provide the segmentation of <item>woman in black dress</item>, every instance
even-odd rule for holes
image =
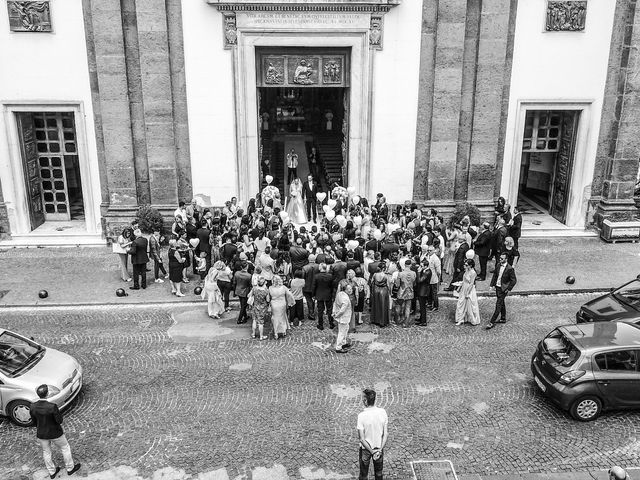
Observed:
[[[177,250],[177,241],[172,238],[169,242],[168,258],[169,260],[169,278],[171,286],[171,292],[177,296],[181,297],[185,295],[181,291],[181,285],[183,278],[183,272],[184,264],[186,261],[185,257]]]

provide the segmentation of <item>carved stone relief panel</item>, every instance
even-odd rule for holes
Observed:
[[[268,85],[283,85],[285,80],[285,74],[284,57],[280,56],[264,56],[262,60],[264,80],[264,83]]]
[[[50,1],[8,1],[7,4],[9,20],[10,30],[18,32],[52,32],[50,13]]]
[[[224,48],[229,49],[237,44],[237,38],[236,17],[235,13],[223,13],[224,29]]]
[[[310,57],[288,57],[288,75],[289,83],[299,85],[313,85],[318,84],[319,72],[319,65],[318,58],[309,56]]]
[[[371,47],[377,49],[382,49],[383,27],[383,16],[374,14],[371,15],[369,39]]]
[[[587,0],[548,0],[547,6],[545,31],[581,31],[585,29],[586,16],[587,10]]]
[[[342,84],[343,70],[343,57],[322,57],[322,84]]]

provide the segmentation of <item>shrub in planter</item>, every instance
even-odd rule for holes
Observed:
[[[137,218],[140,228],[143,233],[150,234],[156,230],[163,231],[163,225],[164,221],[161,213],[156,209],[148,205],[142,205],[137,212]]]
[[[464,216],[469,216],[472,225],[480,225],[481,221],[481,213],[479,209],[474,204],[467,202],[457,204],[449,222],[451,226],[452,225],[459,224]]]

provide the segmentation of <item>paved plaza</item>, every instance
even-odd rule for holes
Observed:
[[[574,421],[543,398],[533,383],[528,364],[537,341],[555,325],[573,321],[575,310],[590,297],[585,295],[508,298],[509,322],[488,331],[481,327],[453,326],[454,302],[446,302],[427,327],[377,329],[366,325],[359,328],[352,352],[340,356],[327,346],[333,339],[331,330],[318,331],[310,321],[283,340],[251,341],[248,326],[237,326],[231,317],[220,326],[205,317],[204,304],[194,306],[82,308],[2,311],[2,325],[76,357],[84,367],[84,389],[65,415],[65,429],[77,461],[84,463],[80,474],[90,478],[237,479],[352,479],[357,474],[356,414],[361,410],[360,391],[370,385],[378,391],[380,405],[387,409],[390,419],[390,438],[384,458],[387,478],[411,478],[410,460],[451,458],[459,474],[488,476],[497,474],[599,470],[617,464],[636,467],[640,432],[640,412],[610,412],[588,425]],[[34,430],[18,428],[2,418],[0,479],[46,478]],[[481,317],[489,318],[494,299],[481,299]]]

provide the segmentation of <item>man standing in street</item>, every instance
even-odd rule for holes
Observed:
[[[233,274],[233,284],[235,295],[238,296],[240,304],[240,310],[236,324],[242,324],[246,323],[248,318],[247,311],[247,304],[248,298],[252,285],[251,286],[252,275],[248,271],[248,265],[247,260],[242,259],[241,262],[241,269]]]
[[[145,290],[147,286],[146,279],[146,266],[149,260],[148,253],[148,241],[141,233],[140,229],[134,230],[135,239],[130,246],[130,254],[132,257],[133,280],[134,284],[130,289],[135,290],[139,290],[141,286]]]
[[[307,219],[316,223],[317,219],[317,194],[319,191],[318,185],[314,180],[314,175],[310,174],[307,179],[303,184],[303,196],[305,200]]]
[[[416,279],[416,274],[411,268],[412,264],[412,260],[408,259],[403,263],[404,268],[398,273],[396,283],[398,287],[397,300],[394,302],[396,323],[406,328],[411,326],[413,322],[411,315],[411,301],[414,297],[414,286]]]
[[[316,261],[316,256],[312,254],[308,256],[309,263],[302,268],[305,285],[303,289],[303,294],[305,298],[307,306],[307,317],[310,321],[315,319],[315,306],[313,298],[313,293],[312,289],[314,277],[319,270]]]
[[[491,253],[492,235],[491,231],[489,229],[489,222],[484,222],[480,227],[480,231],[474,242],[474,252],[479,256],[480,269],[480,273],[477,278],[478,281],[484,281],[486,278],[487,263]]]
[[[49,393],[48,386],[44,384],[39,386],[36,390],[39,400],[31,405],[30,414],[36,425],[37,429],[36,435],[42,447],[45,465],[49,473],[51,479],[55,478],[62,468],[56,467],[52,459],[51,444],[60,450],[64,458],[67,475],[72,475],[80,469],[81,463],[74,464],[71,452],[70,446],[64,434],[62,427],[63,418],[56,404],[46,400]]]
[[[386,411],[382,408],[375,406],[376,392],[370,388],[363,391],[363,401],[365,408],[358,416],[357,421],[357,427],[360,445],[359,454],[359,480],[367,480],[369,471],[370,462],[373,458],[375,480],[383,480],[383,453],[388,437],[388,417]]]
[[[286,183],[291,184],[293,180],[298,177],[297,176],[298,156],[294,149],[292,148],[286,157],[287,162],[288,174],[288,179]]]
[[[316,304],[317,314],[317,327],[320,331],[324,329],[324,312],[327,311],[330,329],[334,329],[334,322],[332,312],[332,298],[334,283],[337,285],[332,274],[325,263],[319,264],[319,272],[314,277],[312,285],[312,292],[313,298]]]
[[[506,323],[506,312],[505,299],[508,294],[515,286],[517,282],[515,271],[507,262],[507,252],[502,252],[499,257],[499,264],[496,268],[491,281],[490,286],[496,288],[496,305],[495,310],[486,328],[488,330],[494,327],[496,323]],[[500,320],[497,319],[500,315]]]
[[[441,265],[441,261],[433,245],[428,245],[428,265],[431,272],[427,297],[427,305],[430,309],[431,312],[436,312],[439,308],[438,290],[442,272]]]

